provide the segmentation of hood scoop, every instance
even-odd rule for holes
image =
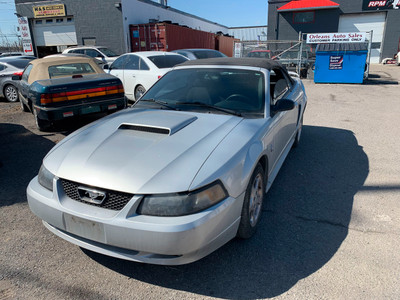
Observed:
[[[136,116],[129,122],[122,123],[118,128],[120,130],[127,130],[144,132],[158,134],[168,135],[172,135],[179,131],[193,122],[198,118],[191,115],[179,113],[169,112],[150,111]]]
[[[159,134],[170,135],[170,131],[168,128],[152,127],[140,125],[132,124],[128,124],[124,123],[120,125],[118,129],[122,129],[126,130],[137,131],[152,133]]]

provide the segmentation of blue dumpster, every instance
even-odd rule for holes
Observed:
[[[368,52],[368,43],[335,43],[333,44],[319,44],[316,49],[316,57],[314,75],[314,83],[361,83],[363,82],[367,56]]]

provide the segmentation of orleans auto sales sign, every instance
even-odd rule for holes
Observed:
[[[365,42],[366,38],[366,32],[356,32],[354,33],[321,33],[307,34],[307,41],[306,39],[307,44],[326,43],[356,43]]]
[[[363,10],[383,10],[400,9],[400,0],[363,0]]]

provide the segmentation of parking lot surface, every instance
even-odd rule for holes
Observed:
[[[336,84],[316,84],[308,80],[304,81],[309,101],[304,120],[303,136],[300,145],[290,153],[268,194],[257,233],[249,240],[234,240],[200,261],[187,265],[170,267],[141,264],[112,258],[81,249],[57,237],[44,228],[40,220],[30,212],[26,199],[25,189],[31,179],[37,174],[43,158],[52,147],[73,130],[93,119],[63,124],[56,132],[38,132],[32,115],[20,112],[19,103],[8,103],[0,98],[0,299],[208,299],[212,298],[237,299],[400,299],[400,168],[400,67],[375,65],[371,70],[371,78],[364,85]]]

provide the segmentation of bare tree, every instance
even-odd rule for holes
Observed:
[[[0,51],[3,52],[7,52],[22,51],[22,45],[20,37],[16,29],[17,28],[14,28],[14,32],[7,34],[3,33],[0,28]]]

